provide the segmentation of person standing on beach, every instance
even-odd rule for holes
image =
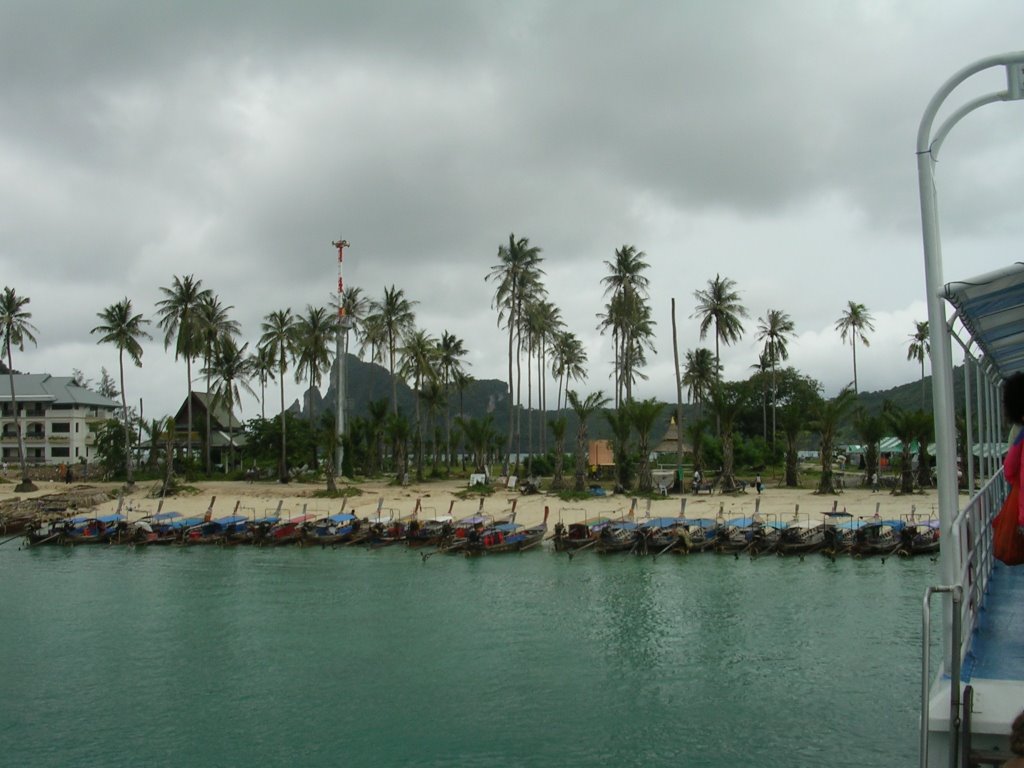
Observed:
[[[757,474],[755,478],[755,488],[759,496],[762,493],[763,487],[762,479],[760,474]]]

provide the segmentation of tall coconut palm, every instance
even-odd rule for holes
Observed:
[[[273,346],[257,346],[256,350],[249,357],[250,370],[259,382],[260,388],[261,419],[265,421],[265,392],[267,383],[275,378],[275,372],[277,365],[277,349]]]
[[[707,402],[711,389],[720,378],[720,368],[708,348],[700,348],[686,352],[682,383],[687,389],[689,401],[697,404],[699,419],[703,414],[703,404]]]
[[[398,415],[396,367],[398,350],[404,338],[414,328],[415,316],[413,309],[419,302],[407,300],[402,289],[396,289],[393,284],[390,289],[385,287],[383,299],[370,301],[366,325],[367,334],[386,351],[392,386],[391,402],[393,415]]]
[[[171,287],[161,287],[160,291],[164,298],[156,303],[158,321],[157,325],[164,333],[164,349],[174,344],[175,358],[184,357],[186,361],[187,377],[187,420],[186,455],[190,461],[192,457],[192,434],[194,428],[192,410],[192,363],[202,352],[199,311],[201,303],[212,297],[212,291],[202,288],[202,282],[190,274],[180,278],[174,275]]]
[[[857,372],[856,349],[858,337],[866,348],[870,346],[868,338],[864,334],[865,330],[874,331],[873,318],[864,304],[850,300],[842,315],[835,323],[835,329],[839,331],[843,342],[849,337],[851,342],[853,361],[853,393],[855,397],[859,393]]]
[[[314,390],[319,390],[323,375],[330,370],[335,351],[333,347],[338,326],[326,308],[307,305],[305,314],[297,318],[294,327],[294,340],[295,380],[297,384],[303,380],[308,381],[307,398],[309,405],[308,419],[311,424],[316,422],[316,400],[313,396]]]
[[[694,291],[694,295],[698,302],[696,311],[691,317],[700,319],[699,338],[704,341],[709,330],[714,326],[715,346],[715,358],[716,370],[720,379],[720,342],[728,345],[739,340],[742,336],[744,329],[741,319],[748,317],[748,312],[740,302],[739,293],[735,290],[736,284],[734,280],[717,275],[713,280],[709,280],[707,289]]]
[[[239,402],[242,389],[255,397],[255,392],[249,383],[249,379],[253,372],[250,361],[246,354],[249,344],[245,343],[240,348],[229,334],[220,337],[210,360],[210,371],[203,371],[212,375],[213,384],[211,405],[220,403],[224,405],[228,415],[229,461],[225,463],[225,468],[234,463],[234,449],[233,412],[235,405]]]
[[[565,416],[560,415],[548,421],[552,434],[555,445],[554,463],[551,490],[558,491],[562,490],[564,486],[563,470],[564,466],[564,442],[567,429],[567,420]]]
[[[234,307],[224,305],[218,296],[211,294],[200,301],[198,314],[199,320],[199,333],[201,340],[203,363],[203,371],[205,372],[207,397],[211,399],[211,361],[218,345],[224,337],[236,337],[240,332],[240,327],[237,321],[230,318],[229,313]],[[212,421],[211,408],[207,406],[205,420],[205,460],[207,473],[212,473]]]
[[[423,452],[423,434],[421,418],[421,399],[425,382],[437,379],[437,372],[435,366],[437,351],[437,341],[423,330],[413,330],[406,335],[404,344],[399,350],[401,361],[400,374],[409,379],[416,397],[415,407],[414,433],[416,444],[416,478],[419,483],[423,480],[422,462]]]
[[[289,359],[293,354],[295,347],[295,329],[296,319],[289,308],[268,313],[261,324],[262,335],[258,346],[273,348],[276,352],[280,390],[281,453],[279,465],[279,481],[286,484],[289,480],[287,460],[287,441],[284,385]]]
[[[469,363],[464,359],[467,354],[463,340],[445,329],[437,345],[436,366],[440,376],[440,382],[445,394],[444,408],[445,412],[445,429],[446,439],[445,443],[446,467],[450,474],[452,448],[450,403],[451,393],[457,377]]]
[[[570,379],[578,382],[586,378],[586,371],[587,356],[586,351],[581,341],[574,333],[566,331],[558,334],[552,348],[552,373],[558,380],[558,395],[556,401],[556,412],[561,410],[564,406],[562,398],[563,391],[567,391]]]
[[[514,415],[518,392],[513,380],[513,362],[518,360],[516,337],[520,329],[524,302],[535,292],[544,273],[540,266],[542,260],[540,247],[530,246],[528,238],[517,238],[510,233],[507,246],[503,244],[498,247],[498,263],[492,266],[491,271],[485,279],[497,282],[492,304],[498,311],[498,326],[505,322],[508,333],[508,381],[509,391],[507,453],[509,463],[511,458],[513,442],[515,438]]]
[[[126,482],[129,487],[134,485],[131,456],[131,428],[125,392],[124,357],[126,352],[136,367],[141,367],[143,350],[139,340],[153,338],[143,327],[149,323],[142,315],[133,313],[131,300],[125,297],[122,301],[112,304],[97,315],[104,322],[90,331],[94,334],[102,334],[97,343],[109,343],[117,347],[119,354],[119,372],[125,445],[125,459]],[[151,446],[151,450],[155,450],[155,446]]]
[[[650,309],[647,303],[649,280],[643,273],[649,266],[645,260],[646,254],[631,245],[624,245],[615,251],[615,261],[604,261],[609,273],[602,280],[609,300],[599,328],[602,332],[611,329],[613,338],[615,366],[613,373],[615,384],[615,406],[630,398],[635,367],[641,362],[644,347],[650,345],[653,337],[653,322],[650,318]]]
[[[588,430],[588,420],[595,412],[606,405],[609,400],[600,392],[591,393],[582,401],[574,391],[570,389],[567,393],[568,402],[576,415],[578,421],[576,455],[575,482],[574,490],[579,493],[586,489],[586,476],[588,452],[587,434]]]
[[[32,315],[26,308],[30,301],[29,297],[18,296],[13,288],[5,286],[0,302],[0,334],[2,334],[3,350],[7,363],[12,412],[17,436],[20,468],[21,472],[21,481],[14,490],[20,493],[38,490],[28,476],[23,432],[15,393],[12,348],[16,347],[23,352],[26,339],[36,345],[35,333],[39,331],[29,322]]]
[[[915,321],[915,332],[909,336],[910,342],[908,349],[907,360],[916,360],[920,363],[921,375],[921,409],[926,408],[925,385],[925,360],[930,353],[929,321]]]
[[[772,379],[772,450],[775,451],[777,396],[776,367],[778,361],[788,359],[788,346],[789,338],[795,329],[795,324],[787,313],[781,310],[770,309],[763,318],[759,318],[757,339],[764,342],[763,351],[770,363]]]

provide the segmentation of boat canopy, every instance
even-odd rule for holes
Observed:
[[[248,521],[247,517],[239,515],[230,515],[224,517],[218,518],[212,522],[214,522],[220,525],[232,525]],[[274,518],[267,518],[268,520],[272,520]]]
[[[338,513],[336,514],[330,515],[322,519],[335,523],[341,523],[351,521],[356,519],[356,515],[351,513]]]
[[[168,511],[155,514],[151,517],[143,518],[150,521],[158,523],[171,521],[182,517],[181,513],[174,511]]]
[[[681,522],[685,525],[709,530],[717,527],[717,523],[714,519],[708,518],[684,518]]]
[[[501,523],[493,526],[493,530],[508,534],[521,530],[524,527],[520,524],[514,523]]]
[[[640,525],[641,528],[666,528],[675,526],[681,524],[683,520],[677,517],[660,517],[642,521]]]
[[[1024,370],[1024,340],[1021,336],[1021,329],[1024,325],[1024,263],[1017,262],[1008,267],[964,281],[947,283],[943,295],[956,309],[960,320],[973,340],[1003,379],[1016,372]]]

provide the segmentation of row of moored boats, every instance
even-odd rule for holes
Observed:
[[[829,555],[873,556],[935,554],[939,547],[939,521],[908,515],[900,519],[856,518],[844,512],[827,512],[820,521],[798,516],[786,522],[755,515],[751,517],[715,518],[671,517],[597,516],[566,523],[560,519],[549,536],[547,508],[541,524],[528,526],[515,522],[515,502],[508,514],[496,517],[483,513],[482,505],[473,516],[457,519],[450,515],[425,515],[418,501],[413,513],[401,518],[379,507],[375,516],[361,518],[354,513],[282,515],[279,511],[257,518],[236,513],[214,518],[211,507],[203,517],[187,517],[174,511],[160,512],[133,520],[120,513],[99,516],[84,514],[29,526],[25,532],[26,545],[121,544],[139,546],[251,545],[258,546],[386,546],[400,544],[441,553],[474,555],[526,551],[550,540],[556,552],[630,553],[644,555],[700,553],[802,555],[816,551]]]

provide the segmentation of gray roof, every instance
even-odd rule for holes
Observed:
[[[47,374],[13,374],[15,395],[18,402],[37,402],[109,409],[120,408],[120,403],[93,391],[75,384],[73,377],[60,377]],[[0,376],[0,402],[11,402],[11,396],[8,376]]]

